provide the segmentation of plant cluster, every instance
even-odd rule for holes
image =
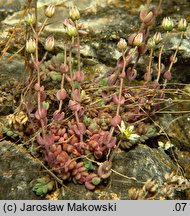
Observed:
[[[49,36],[46,40],[44,46],[46,53],[40,58],[39,51],[40,36],[46,26],[48,20],[56,13],[56,9],[54,5],[49,5],[44,12],[45,18],[43,23],[39,25],[37,18],[34,13],[29,11],[25,19],[27,25],[30,31],[26,39],[26,50],[28,54],[28,64],[31,71],[27,86],[22,98],[21,104],[14,113],[8,116],[4,129],[8,136],[24,136],[17,132],[22,132],[26,135],[32,137],[32,141],[38,144],[37,149],[42,154],[44,161],[52,172],[61,180],[71,180],[77,183],[85,185],[87,189],[92,190],[111,175],[112,163],[118,148],[129,148],[133,145],[144,141],[157,134],[157,128],[146,123],[146,119],[151,118],[154,114],[161,106],[161,102],[164,97],[164,90],[172,75],[171,69],[177,58],[176,56],[186,31],[187,27],[187,23],[185,19],[181,19],[178,24],[177,28],[174,28],[174,23],[171,18],[167,17],[163,19],[162,24],[165,33],[157,32],[151,37],[151,28],[160,12],[161,0],[158,7],[150,9],[149,7],[140,11],[140,17],[141,25],[138,32],[129,36],[127,40],[122,38],[118,42],[117,47],[121,54],[116,66],[107,77],[91,89],[85,86],[85,73],[81,67],[80,40],[81,36],[87,33],[80,21],[80,14],[76,6],[72,6],[69,10],[69,17],[64,19],[63,26],[65,31],[64,42],[63,61],[56,62],[55,59],[45,63],[46,55],[53,50],[55,42],[53,36]],[[173,31],[180,35],[180,41],[174,53],[170,58],[168,66],[162,63],[162,54],[168,38],[171,36]],[[34,190],[40,195],[53,189],[53,183],[42,179],[38,183]],[[139,74],[138,69],[139,61],[149,54],[142,80],[138,81]],[[47,77],[56,84],[50,93],[46,87]],[[73,50],[77,48],[76,63],[74,61]],[[154,61],[155,55],[159,61]],[[88,161],[92,163],[90,167]],[[143,84],[139,87],[138,83]],[[54,105],[56,100],[57,105]]]
[[[177,192],[178,191],[183,190],[187,188],[189,188],[190,185],[188,180],[182,176],[176,175],[175,175],[173,171],[172,173],[166,173],[165,176],[165,182],[164,182],[161,184],[157,183],[155,180],[151,179],[149,179],[145,182],[143,187],[141,188],[136,188],[134,187],[130,188],[128,192],[130,199],[135,200],[157,200],[174,199],[174,197]]]

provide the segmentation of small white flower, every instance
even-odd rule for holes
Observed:
[[[161,142],[163,141],[158,141],[158,143],[159,147],[165,149],[163,150],[167,150],[174,146],[170,141],[168,141],[165,143]]]
[[[139,135],[135,133],[134,129],[134,125],[131,125],[126,128],[124,121],[122,119],[121,124],[121,126],[118,125],[118,127],[121,133],[125,135],[127,139],[133,142],[136,142],[140,137]]]
[[[139,140],[140,136],[138,134],[132,133],[131,133],[130,137],[128,139],[131,141],[135,142]]]

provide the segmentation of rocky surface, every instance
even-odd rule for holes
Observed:
[[[83,49],[81,50],[85,68],[92,74],[102,74],[106,72],[110,66],[114,66],[120,54],[116,49],[116,45],[120,37],[127,38],[130,33],[137,31],[140,25],[138,18],[140,9],[143,7],[143,1],[137,0],[133,1],[111,0],[96,1],[82,0],[80,1],[75,1],[81,12],[81,21],[90,33],[82,38],[82,45]],[[75,185],[72,183],[67,184],[60,193],[59,199],[129,199],[127,191],[131,186],[142,187],[144,182],[148,179],[153,178],[161,185],[164,181],[164,175],[178,169],[174,158],[167,152],[160,148],[152,148],[144,144],[140,144],[127,152],[122,151],[118,153],[114,161],[113,169],[117,172],[113,172],[112,176],[93,192],[87,191],[83,185]],[[41,168],[38,162],[33,159],[21,145],[17,145],[9,142],[0,142],[0,199],[35,199],[39,198],[32,192],[32,181],[41,175]],[[171,139],[174,146],[174,152],[179,164],[185,171],[185,175],[189,180],[190,176],[189,160],[190,156],[189,131],[190,126],[189,121],[189,115],[174,119],[176,115],[165,114],[158,120],[161,126]],[[71,1],[48,0],[38,0],[39,12],[43,15],[43,6],[50,3],[56,3],[56,14],[50,21],[43,34],[41,39],[42,45],[47,36],[53,34],[56,39],[56,47],[53,55],[63,51],[63,19],[68,16],[68,11]],[[23,53],[16,55],[8,64],[6,63],[14,53],[18,51],[23,45],[22,37],[19,30],[13,37],[17,39],[21,38],[22,44],[13,43],[7,54],[3,56],[0,62],[0,84],[12,78],[20,79],[24,73],[24,62]],[[7,41],[8,29],[13,28],[17,25],[23,13],[23,9],[26,3],[21,0],[17,1],[12,0],[6,1],[0,1],[0,7],[4,10],[15,10],[10,13],[4,14],[1,19],[4,19],[1,27],[0,46],[4,47],[4,41]],[[190,44],[189,40],[190,34],[190,28],[188,28],[187,34],[180,48],[178,60],[172,73],[174,74],[175,80],[185,83],[190,82]],[[158,20],[157,27],[153,27],[153,32],[160,31],[160,27],[161,19],[165,16],[171,16],[177,21],[180,17],[184,17],[190,20],[189,14],[190,2],[187,0],[176,1],[178,0],[164,1],[163,13]],[[179,36],[174,36],[170,40],[166,49],[165,57],[172,53],[179,41]],[[189,110],[190,107],[187,96],[187,101],[183,103],[183,107],[174,105],[171,109],[174,111],[185,110]],[[22,29],[24,25],[22,21],[18,28]],[[39,21],[43,22],[43,16],[41,14]],[[80,190],[80,194],[75,192]],[[186,197],[190,197],[188,192]],[[129,178],[137,178],[135,180]]]
[[[145,182],[149,179],[154,179],[158,184],[162,184],[165,181],[164,176],[167,173],[171,173],[172,171],[176,171],[177,167],[167,154],[165,153],[163,149],[152,149],[145,145],[140,144],[132,150],[128,152],[123,151],[118,153],[114,159],[113,168],[113,172],[110,178],[103,183],[93,192],[87,191],[84,186],[69,184],[64,189],[64,195],[58,199],[70,199],[68,200],[77,199],[129,199],[128,190],[132,187],[142,187],[144,182]],[[77,189],[81,191],[81,193],[76,193]]]
[[[76,4],[79,8],[81,12],[81,21],[86,29],[88,29],[89,33],[88,35],[82,38],[82,44],[83,48],[81,51],[83,56],[91,58],[95,58],[105,64],[114,66],[120,54],[116,49],[116,45],[120,37],[127,38],[132,33],[138,30],[140,26],[140,23],[138,18],[139,12],[143,7],[143,2],[138,0],[133,2],[113,0],[111,1],[107,0],[101,1],[101,5],[98,1],[88,1],[84,0],[82,1],[77,1]],[[63,50],[63,36],[64,32],[63,25],[63,21],[68,15],[68,8],[71,4],[71,1],[66,1],[61,4],[55,0],[57,4],[55,16],[50,20],[48,25],[44,31],[41,39],[44,43],[46,37],[53,34],[56,39],[56,51]],[[188,19],[188,12],[184,9],[190,7],[188,0],[178,4],[174,1],[168,1],[163,3],[163,13],[160,18],[158,18],[156,25],[153,29],[153,33],[156,31],[160,31],[160,24],[163,17],[171,15],[175,20],[176,23],[180,17],[184,17]],[[186,60],[187,64],[190,57],[190,46],[188,38],[190,37],[190,28],[188,28],[187,34],[187,38],[183,40],[183,42],[180,47],[180,52],[179,56],[181,62]],[[13,26],[17,24],[24,11],[14,13],[12,16],[8,16],[3,22],[4,25]],[[179,36],[172,36],[172,40],[170,36],[165,53],[166,56],[172,52],[176,47],[179,41]],[[39,20],[41,23],[44,19],[43,12],[44,8],[41,6],[45,4],[46,1],[38,1],[39,7]],[[46,4],[48,4],[47,0]]]
[[[154,179],[157,183],[162,184],[164,181],[164,175],[173,171],[176,171],[177,167],[167,154],[161,149],[152,149],[145,145],[139,145],[129,152],[119,152],[114,159],[113,172],[110,178],[103,183],[93,192],[87,191],[83,185],[77,185],[70,183],[62,187],[62,193],[59,193],[59,199],[105,199],[106,197],[110,199],[114,197],[118,199],[129,199],[128,193],[127,191],[132,187],[141,187],[146,180],[150,179]],[[38,197],[32,192],[32,188],[34,185],[34,180],[43,175],[39,162],[29,155],[24,147],[8,142],[0,142],[0,162],[1,166],[0,171],[0,182],[1,186],[0,193],[0,199],[37,199]],[[77,189],[81,191],[81,193],[76,193]],[[109,186],[109,192],[106,191]]]
[[[1,142],[0,143],[0,195],[0,199],[19,199],[38,199],[34,193],[32,191],[33,184],[32,182],[41,175],[41,167],[38,161],[35,161],[27,152],[25,148],[21,145],[17,145],[13,143],[5,141]]]
[[[19,81],[19,80],[23,80],[26,74],[24,71],[25,71],[25,62],[23,58],[19,55],[15,55],[13,59],[12,57],[11,59],[12,55],[7,53],[8,54],[5,54],[0,62],[0,72],[1,70],[0,78],[0,82],[1,84],[8,79],[13,80],[15,79]]]

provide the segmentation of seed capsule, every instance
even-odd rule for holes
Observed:
[[[174,26],[174,22],[172,21],[170,17],[165,17],[162,22],[162,26],[164,29],[164,30],[168,31],[172,31]]]
[[[45,49],[48,51],[52,51],[54,47],[54,37],[48,37],[45,42]]]
[[[181,32],[185,32],[187,29],[187,23],[186,19],[183,18],[182,17],[178,23],[178,30]]]
[[[156,45],[159,44],[162,40],[161,33],[160,32],[156,32],[153,37],[153,39]]]
[[[30,38],[30,39],[26,41],[26,51],[29,53],[34,53],[36,49],[36,43],[35,39]]]
[[[36,19],[35,18],[34,14],[31,14],[29,12],[25,18],[25,22],[29,25],[31,25],[35,24]]]
[[[141,46],[143,41],[143,33],[138,33],[134,38],[133,42],[133,46]]]
[[[74,21],[79,20],[80,16],[80,14],[78,8],[76,6],[72,6],[69,11],[69,15],[72,20]]]
[[[72,37],[76,37],[78,33],[76,27],[72,25],[71,26],[70,24],[66,26],[65,31],[68,36]]]
[[[45,13],[45,17],[46,15],[49,19],[50,18],[54,15],[55,11],[55,6],[54,5],[50,5],[46,8]]]
[[[125,50],[127,46],[127,43],[125,39],[121,38],[120,37],[119,43],[118,41],[117,47],[119,50],[120,51]]]

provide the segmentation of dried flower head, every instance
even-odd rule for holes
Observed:
[[[78,32],[75,26],[68,24],[65,29],[66,34],[71,37],[76,37],[78,33]]]
[[[54,47],[54,37],[50,36],[47,38],[46,37],[45,45],[45,49],[48,51],[52,51]]]
[[[30,13],[29,12],[25,18],[25,22],[29,25],[34,25],[36,20],[35,16],[32,12],[32,14]]]
[[[153,50],[157,48],[155,47],[157,47],[154,39],[153,38],[149,38],[147,42],[147,47],[149,50]]]
[[[172,31],[174,26],[174,24],[173,19],[172,21],[170,17],[165,17],[162,22],[162,26],[164,29],[164,30],[168,31]]]
[[[160,43],[162,41],[162,37],[160,32],[156,32],[153,37],[153,39],[156,45]]]
[[[50,5],[46,8],[45,13],[45,17],[46,15],[49,19],[50,18],[54,15],[55,11],[55,6],[54,5]]]
[[[72,20],[74,21],[79,20],[80,16],[80,14],[78,8],[76,6],[72,6],[69,11],[69,15]]]
[[[187,23],[186,19],[183,18],[182,17],[178,23],[178,30],[181,32],[185,32],[187,29]]]
[[[126,49],[127,45],[127,43],[125,39],[121,38],[120,37],[119,43],[118,41],[117,48],[120,50],[118,51],[122,51]]]
[[[133,46],[141,46],[143,42],[143,33],[138,33],[134,38],[133,42]]]
[[[31,38],[30,39],[26,41],[26,51],[29,53],[34,53],[36,49],[36,43],[35,39]]]

